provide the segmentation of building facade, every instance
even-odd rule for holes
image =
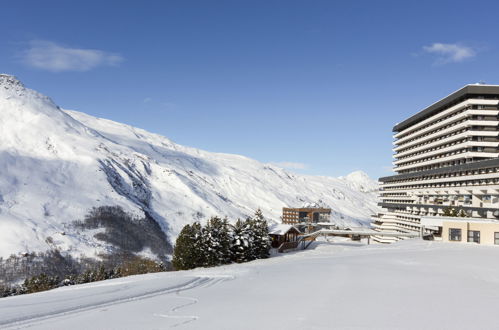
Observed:
[[[440,217],[422,217],[421,223],[424,228],[439,228],[441,231],[441,240],[445,242],[462,243],[466,242],[487,245],[499,245],[499,221],[492,219],[476,219],[468,217],[448,217],[442,216]]]
[[[314,228],[316,228],[316,223],[321,223],[330,222],[331,210],[330,208],[312,207],[306,207],[304,208],[283,208],[282,221],[283,224],[288,224],[296,226],[300,231],[304,232],[308,232]]]
[[[421,223],[421,217],[439,217],[453,212],[463,217],[480,220],[499,220],[499,85],[467,85],[400,123],[394,126],[394,156],[393,169],[396,175],[380,178],[380,196],[382,212],[372,217],[374,230],[406,233],[417,232],[429,233],[442,237],[442,227],[433,227],[425,228]],[[379,242],[388,243],[402,238],[377,236],[372,239]]]

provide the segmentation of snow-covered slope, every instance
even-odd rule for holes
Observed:
[[[24,87],[15,77],[0,74],[0,256],[27,251],[42,251],[54,247],[76,254],[93,255],[106,249],[106,245],[89,234],[71,231],[69,223],[84,217],[93,206],[118,205],[139,216],[148,211],[173,241],[184,224],[216,215],[226,216],[230,218],[245,217],[261,207],[266,217],[278,221],[282,207],[300,206],[305,203],[319,203],[333,208],[333,222],[349,225],[367,224],[370,215],[376,211],[375,183],[363,173],[356,172],[342,178],[320,177],[298,175],[269,164],[265,164],[242,156],[208,152],[179,145],[162,136],[112,121],[93,117],[79,112],[62,110],[47,97]]]
[[[336,244],[316,243],[315,248],[274,258],[210,268],[200,268],[188,271],[148,274],[60,288],[45,292],[0,299],[0,329],[121,329],[249,329],[284,329],[288,330],[317,329],[379,329],[397,330],[406,329],[497,329],[497,306],[499,302],[499,288],[497,276],[499,272],[499,251],[496,247],[462,243],[431,242],[414,239],[387,245],[364,245],[333,238]]]

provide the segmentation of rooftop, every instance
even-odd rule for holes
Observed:
[[[396,124],[393,128],[393,132],[399,132],[418,122],[423,120],[439,112],[448,107],[457,100],[461,98],[467,98],[472,95],[499,95],[499,85],[470,84],[463,87],[424,109],[400,123]]]

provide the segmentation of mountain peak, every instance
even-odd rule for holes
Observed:
[[[361,180],[367,180],[365,179],[371,180],[371,179],[368,175],[368,174],[363,171],[359,170],[355,171],[350,173],[351,174],[346,175],[346,178],[350,180],[356,180],[354,181]]]
[[[12,75],[4,74],[0,74],[0,87],[2,87],[7,90],[21,91],[25,89],[25,88],[22,82],[16,77]]]
[[[363,171],[358,170],[351,173],[345,176],[339,178],[349,183],[350,186],[352,186],[361,191],[368,192],[377,190],[378,187],[377,182],[369,177],[368,174]]]

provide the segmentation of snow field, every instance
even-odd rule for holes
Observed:
[[[32,327],[38,329],[87,329],[89,324],[96,329],[370,329],[484,329],[494,327],[496,307],[499,302],[499,262],[499,248],[484,246],[410,240],[390,245],[368,245],[338,239],[332,244],[318,242],[312,250],[300,251],[250,263],[178,272],[144,275],[58,289],[37,294],[0,299],[0,324],[7,328]]]

